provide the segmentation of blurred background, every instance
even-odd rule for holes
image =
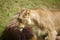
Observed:
[[[34,8],[38,8],[43,5],[44,6],[45,6],[50,9],[60,9],[60,0],[0,0],[0,37],[8,21],[11,17],[12,16],[16,13],[18,12],[18,6],[16,5],[18,5],[22,8],[30,9]]]

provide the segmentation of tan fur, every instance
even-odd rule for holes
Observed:
[[[47,9],[37,9],[37,10],[31,10],[31,15],[32,17],[31,18],[33,18],[33,20],[36,20],[38,24],[38,26],[37,27],[41,27],[41,23],[48,34],[49,40],[55,40],[55,36],[56,34],[55,34],[55,26],[53,20],[51,18],[52,15],[54,15],[49,11]],[[33,18],[33,15],[35,15],[35,18]],[[32,15],[32,14],[34,14]],[[35,18],[37,18],[35,19]],[[35,12],[35,13],[34,13]],[[36,14],[36,15],[35,14]]]
[[[26,11],[26,14],[28,14],[28,18],[26,19],[28,21],[28,25],[32,26],[33,32],[38,37],[40,36],[40,34],[42,34],[43,33],[44,34],[44,33],[48,33],[48,40],[55,40],[58,31],[59,32],[60,31],[60,19],[59,18],[60,17],[60,13],[57,13],[56,11],[55,12],[54,11],[52,11],[45,8],[40,8],[40,9],[33,9],[33,10],[28,10]],[[27,12],[27,11],[29,11],[29,12]],[[41,30],[42,27],[42,30]],[[30,19],[28,20],[28,19]],[[28,13],[29,13],[29,14]],[[23,19],[24,19],[24,18]],[[29,21],[30,20],[30,21]],[[44,29],[43,29],[44,28]]]
[[[37,18],[35,20],[37,20],[38,24],[41,25],[41,24],[44,25],[45,30],[47,31],[48,34],[48,37],[49,37],[48,40],[55,40],[56,34],[58,34],[56,32],[59,32],[60,31],[60,18],[59,17],[60,16],[60,11],[50,11],[48,9],[37,9],[37,10],[32,10],[32,11],[35,11],[35,13],[31,13],[31,14],[34,14],[37,13],[38,14],[38,16],[40,16],[40,17],[38,17],[38,21]],[[38,26],[41,27],[41,26]],[[36,17],[36,16],[35,17]]]
[[[60,10],[58,9],[54,9],[56,10],[51,10],[52,14],[53,12],[52,21],[53,19],[55,24],[55,28],[59,33],[60,29],[60,16],[59,18],[60,14]]]
[[[48,40],[55,40],[56,38],[57,32],[59,32],[60,30],[60,11],[48,10],[50,9],[44,8],[38,8],[40,9],[36,9],[28,10],[24,9],[20,10],[19,14],[16,16],[15,15],[15,19],[16,17],[20,19],[22,19],[23,22],[21,23],[24,25],[28,25],[32,27],[33,33],[36,39],[37,37],[37,40],[40,36],[45,34],[46,32],[48,35]],[[21,15],[18,17],[18,16],[20,13]],[[19,27],[21,27],[20,24]],[[16,23],[16,25],[17,25],[17,24]],[[35,40],[35,39],[34,38],[34,40]]]

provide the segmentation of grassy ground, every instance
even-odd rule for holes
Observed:
[[[18,12],[18,6],[17,5],[21,6],[20,7],[29,9],[34,8],[40,7],[42,5],[46,6],[47,8],[56,9],[60,9],[60,0],[0,0],[0,36],[5,27],[8,21],[11,17],[12,15]]]

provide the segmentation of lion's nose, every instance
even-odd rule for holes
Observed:
[[[17,18],[17,20],[21,23],[22,23],[22,19]]]

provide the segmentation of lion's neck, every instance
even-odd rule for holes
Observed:
[[[38,12],[39,11],[31,10],[30,15],[31,21],[32,19],[34,23],[40,25],[40,16]]]

